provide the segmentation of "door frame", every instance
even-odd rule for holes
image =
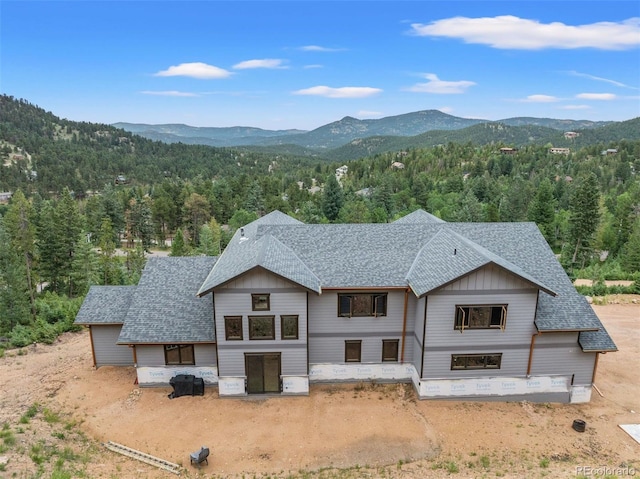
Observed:
[[[248,353],[244,352],[245,364],[246,386],[246,394],[280,394],[282,391],[282,352],[266,352]],[[262,391],[258,392],[250,392],[249,390],[250,374],[248,360],[251,357],[262,357],[262,378],[263,384]],[[278,391],[265,391],[265,375],[264,360],[265,356],[273,356],[277,357],[278,361],[277,379],[278,383]]]

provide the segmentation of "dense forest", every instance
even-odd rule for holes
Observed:
[[[535,221],[569,274],[597,280],[594,291],[604,291],[603,279],[631,279],[637,282],[628,290],[640,292],[640,140],[624,140],[629,121],[590,130],[593,140],[560,153],[553,153],[549,144],[512,145],[501,141],[473,140],[398,149],[338,163],[294,154],[154,142],[109,126],[65,121],[23,100],[2,96],[0,100],[0,190],[11,194],[10,200],[0,205],[0,336],[6,345],[21,346],[32,342],[51,341],[61,332],[72,328],[75,314],[91,284],[136,284],[145,263],[145,251],[155,248],[170,249],[172,255],[218,255],[237,228],[277,208],[307,223],[332,222],[389,222],[420,207],[448,221]]]

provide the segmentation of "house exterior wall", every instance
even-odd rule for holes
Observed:
[[[218,370],[216,362],[216,344],[199,344],[195,343],[194,347],[195,365],[165,365],[164,345],[135,345],[137,363],[136,369],[139,385],[143,387],[158,386],[168,386],[171,378],[180,374],[190,374],[204,379],[205,384],[212,385],[218,383]]]
[[[572,376],[574,386],[591,386],[595,364],[596,353],[587,353],[583,352],[578,342],[578,332],[559,332],[538,334],[535,341],[532,362],[531,375],[540,375],[558,374]]]
[[[120,345],[116,344],[123,325],[90,325],[92,344],[95,357],[96,367],[111,365],[118,366],[130,366],[134,365],[133,350],[126,345]]]
[[[219,375],[222,379],[221,384],[221,394],[228,385],[229,394],[244,394],[244,382],[246,374],[245,363],[245,353],[279,353],[281,358],[281,375],[283,382],[289,384],[292,392],[308,392],[307,339],[307,291],[264,270],[254,270],[219,288],[214,291],[214,303],[216,335],[218,339],[218,359],[220,364]],[[249,316],[274,316],[275,336],[274,340],[249,339]],[[225,316],[242,316],[243,340],[226,340]],[[282,339],[282,315],[298,315],[298,339]],[[252,306],[252,294],[269,294],[269,311],[253,311]],[[291,385],[295,381],[296,386]]]

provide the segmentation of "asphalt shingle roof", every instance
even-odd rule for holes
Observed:
[[[445,221],[423,210],[416,210],[394,221],[393,223],[398,224],[414,224],[437,223],[444,223]]]
[[[215,335],[213,324],[213,306],[211,298],[199,298],[195,294],[199,286],[204,280],[215,264],[216,257],[171,257],[157,258],[153,257],[148,259],[139,283],[131,301],[118,342],[119,344],[184,343],[215,342]]]
[[[128,311],[130,303],[137,286],[91,286],[79,311],[74,322],[78,324],[91,325],[122,324]]]

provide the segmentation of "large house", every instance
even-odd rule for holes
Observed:
[[[140,386],[165,386],[176,374],[193,374],[218,387],[219,396],[243,396],[249,394],[308,394],[310,382],[411,382],[420,398],[442,398],[582,402],[589,401],[599,355],[617,348],[585,299],[578,294],[534,223],[447,223],[420,209],[390,224],[343,224],[307,225],[276,210],[238,230],[221,256],[150,258],[137,286],[92,286],[75,321],[90,327],[94,365],[135,365]]]

